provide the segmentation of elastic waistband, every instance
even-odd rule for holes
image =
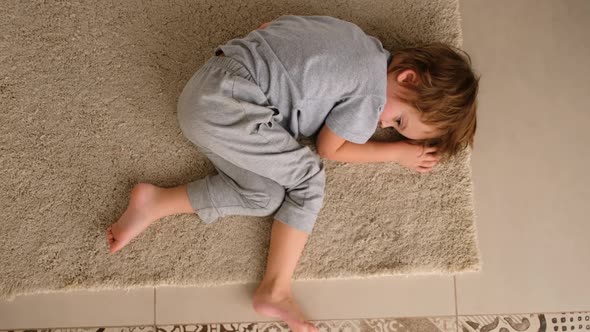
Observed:
[[[206,62],[205,66],[211,66],[220,68],[225,70],[232,75],[237,75],[241,77],[245,78],[255,83],[257,83],[253,77],[244,65],[232,58],[227,56],[228,55],[223,56],[219,56],[215,55]]]

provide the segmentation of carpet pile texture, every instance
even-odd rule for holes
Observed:
[[[440,41],[462,46],[458,1],[379,0],[375,1],[301,0],[270,3],[258,0],[248,0],[230,4],[212,0],[190,1],[8,1],[3,3],[0,44],[0,171],[0,226],[3,234],[0,243],[0,298],[13,299],[16,295],[75,290],[126,289],[149,286],[209,286],[260,281],[264,271],[273,217],[229,216],[207,226],[195,215],[173,215],[157,221],[121,251],[110,256],[104,231],[125,212],[132,186],[143,181],[166,188],[193,181],[215,171],[211,162],[183,137],[176,119],[177,98],[190,77],[212,55],[215,47],[236,38],[281,15],[330,15],[355,23],[366,32],[380,39],[387,50],[434,41]],[[327,176],[325,204],[294,273],[294,280],[360,278],[388,275],[449,274],[480,271],[481,261],[477,243],[469,150],[447,163],[437,165],[431,173],[420,174],[393,163],[353,164],[324,160]],[[373,137],[380,140],[396,140],[396,132],[379,129]],[[314,150],[312,137],[299,140]]]

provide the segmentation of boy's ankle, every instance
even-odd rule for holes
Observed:
[[[158,188],[154,205],[154,213],[159,219],[168,216],[178,214],[188,214],[195,213],[190,204],[186,190],[186,185],[169,188]]]
[[[290,281],[279,281],[275,279],[263,279],[258,288],[258,289],[273,298],[282,298],[286,296],[291,296],[291,285]]]

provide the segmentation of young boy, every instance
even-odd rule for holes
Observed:
[[[428,172],[444,157],[451,157],[468,145],[472,147],[476,124],[475,117],[478,82],[470,67],[470,59],[460,55],[449,46],[437,44],[399,50],[393,55],[383,48],[379,40],[366,34],[356,25],[333,17],[285,15],[263,25],[243,38],[234,39],[217,48],[214,56],[193,75],[178,98],[178,119],[181,130],[213,163],[218,173],[176,188],[160,188],[143,182],[133,188],[128,208],[117,222],[106,231],[111,253],[118,251],[155,221],[171,214],[195,213],[206,223],[211,223],[220,217],[230,215],[268,216],[275,213],[265,274],[253,297],[253,307],[260,314],[279,318],[287,323],[293,331],[318,331],[306,321],[291,294],[291,277],[323,203],[325,173],[321,158],[349,162],[396,162],[419,172]],[[378,124],[382,127],[393,127],[408,140],[396,142],[368,142]],[[318,134],[316,145],[319,156],[296,141],[298,135],[309,136]]]

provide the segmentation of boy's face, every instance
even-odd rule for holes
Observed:
[[[387,84],[387,100],[382,113],[379,119],[379,125],[381,128],[392,127],[402,135],[407,138],[415,140],[421,140],[429,138],[434,138],[438,137],[434,127],[429,126],[420,121],[419,111],[412,106],[402,101],[394,95],[394,90],[398,87],[397,83],[405,80],[410,81],[416,78],[414,71],[408,69],[398,75],[397,80],[392,73],[388,73]]]

